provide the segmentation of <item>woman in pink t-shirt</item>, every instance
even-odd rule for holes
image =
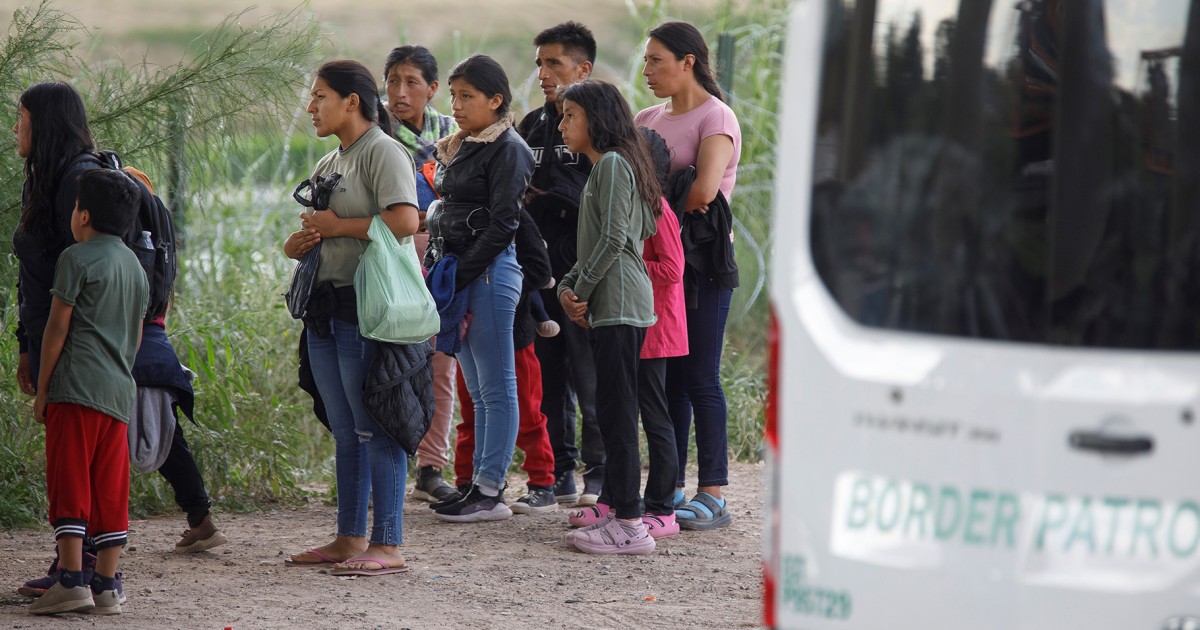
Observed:
[[[695,301],[686,308],[689,355],[668,360],[666,383],[670,414],[675,428],[678,463],[675,498],[677,522],[681,528],[702,530],[728,526],[733,518],[720,491],[728,482],[727,439],[727,406],[720,380],[720,358],[733,288],[688,266],[688,284],[695,283]],[[741,147],[741,136],[737,118],[723,101],[710,66],[708,48],[697,28],[682,22],[667,22],[650,31],[645,49],[643,74],[655,96],[669,100],[639,112],[636,122],[661,134],[670,149],[672,173],[694,166],[697,173],[683,206],[685,213],[705,213],[721,192],[727,201],[732,197]],[[694,413],[699,474],[697,492],[691,501],[683,504],[688,442]]]

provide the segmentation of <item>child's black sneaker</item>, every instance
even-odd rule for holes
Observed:
[[[603,489],[603,470],[590,469],[585,471],[583,475],[584,481],[584,490],[575,506],[582,507],[595,505],[599,499]]]
[[[457,489],[445,498],[429,505],[430,508],[436,510],[452,505],[460,501],[467,495],[471,488],[471,484],[464,484],[457,487]]]
[[[491,497],[483,494],[477,486],[472,486],[469,492],[459,501],[451,505],[435,510],[435,514],[439,519],[452,522],[474,522],[502,520],[512,517],[513,512],[504,501],[502,495]]]
[[[574,505],[579,499],[579,495],[576,489],[575,479],[573,471],[566,471],[557,475],[556,481],[553,487],[553,492],[557,502],[562,505]]]
[[[536,486],[530,486],[527,494],[517,499],[511,506],[511,512],[518,514],[543,513],[557,510],[558,505],[553,492],[550,487]]]

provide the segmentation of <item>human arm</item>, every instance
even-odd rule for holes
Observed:
[[[644,242],[643,257],[652,284],[656,286],[668,286],[682,282],[685,260],[680,237],[678,223],[670,206],[663,199],[662,212],[658,220],[656,233]]]
[[[708,204],[715,199],[726,170],[734,154],[735,147],[732,137],[722,134],[716,134],[706,137],[701,141],[696,160],[696,177],[690,189],[685,207],[687,212],[706,212]]]
[[[574,291],[580,300],[589,301],[596,287],[616,261],[629,237],[634,188],[633,173],[627,162],[615,153],[608,153],[595,164],[585,196],[592,194],[591,204],[600,212],[598,224],[599,232],[595,243],[587,259],[578,261],[574,270],[578,270],[578,279],[574,284]]]
[[[18,354],[17,381],[20,390],[27,395],[33,396],[36,392],[34,381],[36,375],[30,375],[30,363],[28,343],[28,339],[23,322],[19,318],[15,334],[18,340]],[[19,280],[17,286],[17,297],[16,304],[22,304],[21,288]]]
[[[299,260],[304,257],[307,253],[321,241],[321,236],[317,230],[309,228],[302,228],[301,230],[291,233],[285,241],[283,248],[285,255],[292,259]]]
[[[30,372],[30,362],[29,351],[19,353],[17,373],[17,379],[20,390],[25,394],[32,396],[36,395],[36,390]]]
[[[558,300],[569,320],[585,328],[589,328],[586,318],[588,303],[584,301],[580,301],[574,290],[575,283],[579,280],[579,261],[567,272],[557,286],[557,294]]]
[[[74,307],[56,295],[52,299],[50,315],[43,335],[42,346],[41,364],[38,380],[37,392],[34,407],[35,420],[44,425],[49,385],[54,371],[62,352],[69,329]]]
[[[547,249],[541,234],[529,213],[523,210],[516,237],[516,249],[517,261],[521,268],[523,277],[522,286],[522,293],[528,293],[545,286],[551,277],[551,268]]]

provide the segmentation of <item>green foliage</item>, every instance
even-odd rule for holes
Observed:
[[[74,54],[74,40],[91,36],[74,19],[44,2],[17,10],[6,34],[0,37],[0,124],[12,127],[18,95],[31,83],[58,79],[72,83],[85,98],[93,131],[101,148],[116,149],[129,162],[150,173],[163,197],[180,190],[190,177],[205,184],[226,165],[221,153],[236,147],[235,138],[246,132],[267,139],[292,123],[289,115],[281,125],[276,114],[293,111],[307,71],[314,66],[318,35],[313,22],[294,13],[246,27],[233,15],[220,26],[191,41],[186,58],[167,67],[113,63],[89,65]],[[263,288],[286,274],[279,268],[254,267],[253,260],[265,259],[261,251],[245,252],[213,243],[213,234],[186,234],[193,251],[184,251],[172,332],[178,350],[206,380],[198,384],[198,413],[204,425],[187,433],[215,494],[232,503],[295,497],[300,467],[309,462],[294,440],[297,396],[280,384],[295,377],[278,376],[288,368],[265,346],[279,346],[280,321],[270,320],[275,302],[266,294],[253,295],[250,287]],[[37,521],[45,516],[43,429],[32,421],[29,399],[16,389],[17,343],[10,333],[16,326],[15,286],[16,264],[8,238],[0,240],[0,322],[3,326],[0,344],[0,428],[6,436],[0,447],[0,528]],[[0,149],[0,232],[11,234],[18,216],[23,164],[8,139]],[[160,510],[172,502],[158,479],[134,476],[132,508],[136,514]],[[212,194],[197,195],[218,217],[233,211]],[[193,262],[206,246],[211,249],[205,261],[216,261],[218,272]],[[260,241],[238,241],[245,246],[281,242],[274,232]],[[263,226],[280,227],[255,213],[250,218]],[[239,224],[234,230],[248,237],[256,235]],[[245,274],[235,278],[216,275],[225,271]],[[192,284],[208,292],[188,290]]]

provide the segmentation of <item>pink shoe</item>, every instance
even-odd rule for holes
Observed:
[[[596,528],[577,532],[573,541],[575,546],[582,552],[596,554],[621,554],[637,555],[653,553],[657,543],[649,534],[645,524],[638,520],[632,527],[627,523],[614,518]]]
[[[646,526],[651,537],[658,539],[677,535],[680,531],[679,525],[675,519],[674,513],[666,515],[645,514],[641,520]]]
[[[576,510],[572,510],[568,515],[568,521],[571,526],[578,527],[586,527],[608,519],[610,511],[609,505],[599,503],[595,505]]]

